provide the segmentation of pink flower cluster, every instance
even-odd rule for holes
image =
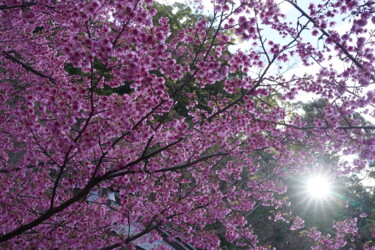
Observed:
[[[373,114],[374,92],[367,88],[374,80],[374,53],[371,41],[363,40],[374,6],[365,1],[334,1],[326,5],[311,5],[303,14],[309,22],[301,26],[288,21],[275,0],[216,1],[213,18],[201,17],[193,24],[172,33],[168,17],[159,17],[152,0],[23,1],[7,0],[0,4],[0,188],[0,247],[5,248],[63,248],[134,247],[141,242],[159,240],[158,228],[170,232],[170,240],[177,239],[203,249],[219,249],[221,236],[238,245],[256,249],[262,248],[251,224],[251,212],[261,206],[272,207],[276,212],[270,219],[291,221],[291,203],[280,195],[286,192],[286,180],[318,165],[320,155],[356,154],[360,157],[351,163],[338,160],[323,166],[339,176],[356,172],[366,167],[375,155],[374,127],[357,120],[356,113],[368,109],[367,113]],[[323,248],[337,248],[345,246],[347,237],[358,237],[355,218],[335,223],[336,236],[331,237],[311,228],[309,235]],[[292,102],[306,92],[319,96],[322,100],[311,116],[299,113]],[[352,30],[343,36],[332,30],[333,19],[340,13],[345,13],[354,19]],[[305,65],[326,65],[315,74],[305,70],[298,70],[290,75],[280,72],[280,66],[291,63],[298,59]],[[255,40],[251,46],[235,52],[231,51],[232,35],[239,40]],[[313,38],[324,37],[324,46],[317,46],[304,37],[308,28],[313,30]],[[303,228],[303,220],[295,216],[290,230]],[[333,57],[346,65],[342,71],[330,63]],[[286,1],[299,11],[294,1]],[[106,195],[98,195],[102,190],[109,190]]]

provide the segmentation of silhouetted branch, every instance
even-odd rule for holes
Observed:
[[[39,71],[38,71],[24,63],[17,59],[13,56],[8,53],[9,52],[4,51],[2,52],[5,56],[5,57],[11,60],[16,63],[20,64],[23,68],[39,76],[47,79],[54,83],[57,81],[53,78]]]

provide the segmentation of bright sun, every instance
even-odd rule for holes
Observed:
[[[331,187],[329,179],[325,176],[321,175],[314,175],[316,176],[311,176],[307,181],[306,190],[311,197],[317,199],[323,199],[328,197],[331,191]]]

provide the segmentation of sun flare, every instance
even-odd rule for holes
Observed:
[[[307,193],[313,198],[318,199],[323,199],[328,197],[331,192],[331,185],[329,180],[326,176],[320,175],[314,175],[316,176],[312,176],[307,180],[306,189]]]

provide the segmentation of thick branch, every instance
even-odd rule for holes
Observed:
[[[5,10],[19,8],[23,8],[32,6],[37,4],[37,2],[30,2],[28,3],[24,3],[20,5],[12,5],[14,6],[2,5],[0,6],[0,10]]]
[[[85,197],[95,185],[97,185],[100,181],[100,179],[92,179],[78,194],[65,202],[59,206],[56,207],[49,210],[38,218],[27,224],[23,225],[12,231],[8,233],[1,236],[0,238],[0,242],[4,242],[25,232],[26,231],[31,229],[45,221],[50,218],[54,215],[62,211],[74,203]]]
[[[181,169],[187,168],[205,160],[207,160],[214,157],[220,156],[224,156],[230,154],[228,153],[215,153],[217,154],[212,154],[204,156],[201,157],[194,161],[189,161],[185,163],[176,165],[168,168],[159,169],[152,172],[153,173],[164,172],[173,171]],[[146,171],[144,170],[125,170],[127,171],[123,171],[112,174],[106,177],[106,180],[108,177],[108,179],[117,177],[128,174],[142,173]]]
[[[14,57],[7,52],[5,51],[1,52],[5,55],[5,57],[13,61],[14,62],[19,64],[25,69],[43,78],[45,78],[49,80],[54,83],[57,81],[53,78],[39,71],[38,71],[24,63]]]
[[[129,173],[132,171],[120,171],[135,165],[142,161],[146,160],[152,157],[169,148],[175,145],[183,140],[185,138],[181,138],[176,141],[165,146],[151,153],[144,155],[143,155],[136,160],[133,161],[129,163],[124,166],[120,167],[119,169],[110,171],[103,175],[102,179],[105,180],[111,179],[115,177],[120,176],[127,173]],[[134,173],[137,172],[136,170]]]

